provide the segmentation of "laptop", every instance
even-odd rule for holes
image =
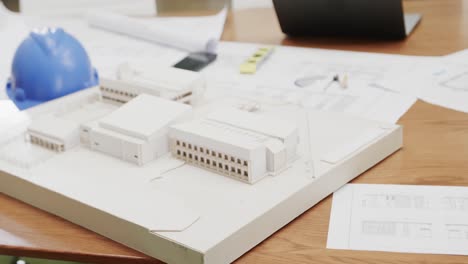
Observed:
[[[419,14],[404,14],[401,0],[273,0],[274,5],[280,24],[282,31],[286,34],[292,36],[364,36],[376,38],[395,39],[402,39],[409,35],[420,21],[422,16]]]

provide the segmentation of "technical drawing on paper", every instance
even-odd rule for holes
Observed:
[[[242,75],[237,70],[243,59],[254,51],[257,45],[222,43],[220,47],[220,55],[212,67],[207,68],[208,84],[208,91],[216,90],[218,96],[229,96],[254,101],[259,104],[272,105],[294,104],[303,106],[308,109],[320,111],[344,113],[368,119],[389,122],[396,122],[416,100],[414,97],[401,94],[386,81],[413,65],[406,57],[391,57],[383,55],[364,54],[344,52],[330,52],[319,50],[294,49],[285,47],[277,47],[266,63],[253,75]]]
[[[340,249],[369,250],[401,252],[468,255],[468,187],[427,186],[395,185],[363,184],[349,184],[334,193],[328,238],[327,248]]]
[[[440,82],[439,85],[442,87],[448,88],[453,90],[456,91],[468,92],[468,72],[464,72],[459,74],[458,74],[446,80]]]
[[[468,241],[468,224],[446,224],[445,226],[446,228],[447,236],[449,240],[459,240],[459,239]]]
[[[362,234],[366,235],[383,236],[407,237],[420,238],[432,238],[432,224],[430,223],[409,222],[387,221],[362,221]]]

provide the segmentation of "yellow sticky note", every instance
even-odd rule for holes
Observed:
[[[250,57],[244,63],[240,65],[240,73],[243,74],[252,74],[256,73],[257,70],[260,65],[270,56],[274,49],[273,47],[264,47],[260,48]]]

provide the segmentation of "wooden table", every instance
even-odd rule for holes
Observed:
[[[398,122],[404,126],[404,148],[388,158],[356,179],[356,183],[377,183],[468,186],[468,115],[418,101]],[[405,41],[391,42],[386,41],[329,39],[287,39],[280,31],[274,12],[270,9],[237,11],[229,16],[223,39],[230,40],[337,49],[419,55],[443,55],[468,47],[468,1],[456,0],[412,0],[405,3],[406,11],[424,13],[422,22],[413,34]],[[159,263],[150,258],[82,228],[4,195],[0,195],[0,254],[50,258],[99,263]],[[458,256],[331,250],[326,249],[326,243],[331,202],[331,197],[328,197],[239,259],[236,263],[442,263],[468,263],[468,257]]]

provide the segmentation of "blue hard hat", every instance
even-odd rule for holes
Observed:
[[[20,45],[17,49],[13,61],[11,74],[6,87],[8,96],[15,102],[19,109],[25,109],[50,100],[87,88],[98,85],[98,75],[96,70],[92,67],[88,54],[78,40],[60,28],[45,28],[38,30],[34,30]]]

